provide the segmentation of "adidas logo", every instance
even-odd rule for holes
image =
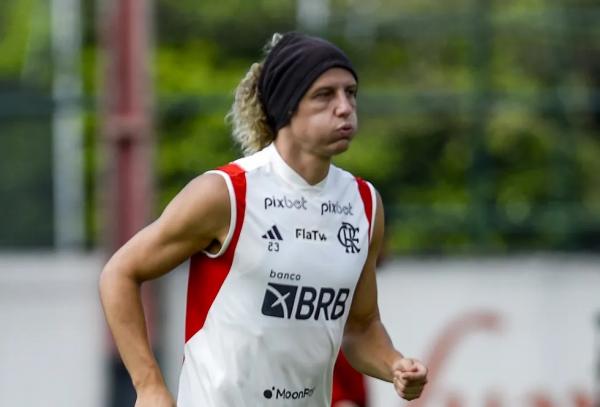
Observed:
[[[283,239],[276,225],[272,225],[274,226],[268,230],[262,237],[263,239],[276,240],[282,241]]]

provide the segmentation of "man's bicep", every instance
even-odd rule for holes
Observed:
[[[199,177],[188,184],[169,204],[158,219],[140,231],[115,254],[114,259],[124,271],[130,273],[133,278],[140,281],[156,278],[166,273],[195,253],[206,248],[226,230],[229,224],[230,204],[226,185],[223,179],[218,175],[210,174]]]

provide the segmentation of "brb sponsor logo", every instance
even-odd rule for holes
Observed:
[[[302,320],[315,319],[336,320],[343,316],[346,307],[346,303],[349,297],[350,289],[344,288],[337,290],[333,288],[323,287],[319,289],[311,286],[302,286],[268,283],[265,293],[261,311],[263,315],[277,318]]]
[[[349,201],[346,205],[342,205],[337,201],[335,202],[331,201],[321,203],[321,215],[330,214],[343,215],[352,216],[353,214],[352,210],[353,208]]]
[[[296,391],[292,391],[285,388],[277,388],[273,386],[269,389],[264,390],[263,395],[266,399],[282,399],[286,400],[293,399],[291,400],[303,399],[311,397],[314,393],[314,387],[310,388],[305,388],[301,390]]]
[[[273,196],[271,197],[264,197],[264,209],[267,210],[271,208],[304,210],[308,210],[306,205],[308,201],[302,196],[296,199],[291,199],[286,196],[280,197]]]

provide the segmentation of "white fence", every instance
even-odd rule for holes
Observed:
[[[429,390],[421,400],[408,404],[415,407],[591,407],[597,379],[595,370],[600,362],[600,264],[598,258],[570,258],[545,256],[480,260],[398,261],[387,264],[379,272],[379,300],[382,318],[398,348],[406,354],[422,359],[431,367]],[[99,304],[96,284],[102,257],[48,254],[20,256],[0,254],[0,406],[98,407],[106,405],[106,357],[110,351]],[[184,266],[161,281],[160,287],[165,300],[160,313],[163,366],[168,384],[175,391],[182,359],[183,327],[187,274]],[[390,384],[371,380],[369,387],[372,407],[390,407],[407,405],[395,397]]]

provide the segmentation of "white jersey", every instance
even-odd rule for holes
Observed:
[[[370,184],[332,165],[326,178],[317,185],[310,185],[284,162],[272,144],[256,154],[236,161],[214,172],[223,176],[228,187],[231,203],[231,225],[226,240],[218,254],[200,253],[192,257],[189,275],[184,358],[179,387],[177,407],[330,406],[332,390],[332,373],[355,288],[367,257],[376,203],[374,189]]]

